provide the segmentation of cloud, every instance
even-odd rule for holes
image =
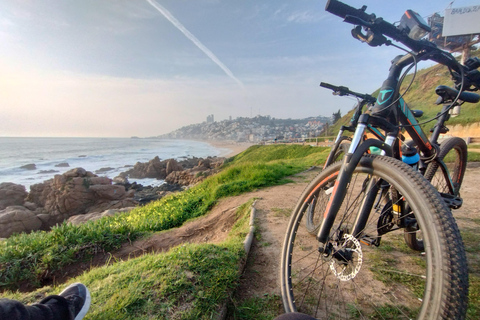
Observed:
[[[286,18],[288,22],[303,23],[314,23],[319,21],[322,20],[324,15],[317,12],[305,11],[298,11],[291,14]]]

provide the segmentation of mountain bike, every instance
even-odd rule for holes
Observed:
[[[441,158],[442,150],[430,143],[421,129],[412,112],[405,103],[400,92],[400,85],[405,75],[418,61],[431,60],[449,67],[456,88],[442,87],[436,89],[441,101],[447,104],[437,118],[446,117],[451,107],[463,101],[468,102],[478,101],[479,95],[465,90],[477,90],[480,86],[480,72],[473,67],[460,65],[453,56],[420,37],[420,31],[430,29],[415,12],[408,10],[398,26],[365,12],[366,8],[356,9],[336,0],[329,0],[325,9],[355,25],[351,35],[373,46],[389,45],[404,49],[392,43],[391,39],[399,42],[411,50],[394,59],[387,78],[382,85],[376,103],[360,115],[347,153],[342,160],[327,167],[309,184],[296,205],[287,229],[281,257],[281,290],[285,312],[300,311],[322,319],[379,318],[412,319],[461,319],[465,317],[468,293],[468,276],[465,253],[457,225],[445,201],[426,178],[411,166],[395,158],[401,155],[401,139],[400,128],[404,128],[411,136],[427,166],[425,174],[438,170],[430,169],[428,159]],[[363,138],[368,126],[384,131],[384,140]],[[381,155],[367,154],[373,147],[379,149]],[[319,222],[310,226],[307,218],[314,216]],[[438,126],[432,134],[432,138],[443,130]],[[408,234],[413,235],[414,244],[408,244]],[[421,248],[414,247],[421,242]]]
[[[414,118],[409,122],[411,126],[407,127],[407,131],[414,139],[406,141],[403,135],[399,141],[402,145],[399,152],[393,153],[395,157],[415,166],[433,185],[440,194],[450,209],[457,209],[461,207],[463,201],[459,194],[467,163],[467,145],[464,139],[456,137],[447,138],[440,144],[438,140],[441,134],[446,134],[449,130],[445,124],[450,118],[450,110],[461,105],[466,102],[476,103],[480,97],[464,92],[460,99],[453,103],[454,99],[458,93],[455,89],[445,86],[438,86],[435,91],[439,96],[436,102],[437,105],[444,104],[435,124],[431,130],[432,134],[429,140],[415,119],[424,115],[422,110],[410,110]],[[324,168],[343,157],[347,152],[351,137],[344,135],[345,131],[354,132],[363,107],[367,102],[373,106],[372,96],[351,91],[347,88],[326,84],[322,82],[320,86],[333,90],[336,95],[352,95],[359,99],[349,126],[341,126],[333,147],[325,163]],[[423,243],[414,230],[405,229],[405,239],[408,245],[414,250],[423,251]],[[314,215],[314,209],[310,208],[307,218],[307,227],[311,233],[316,233],[319,226],[319,217]],[[377,139],[384,140],[385,136],[377,129],[367,123],[367,129]],[[474,70],[480,65],[480,61],[477,57],[467,60],[468,70]],[[419,148],[425,150],[429,144],[434,147],[433,152],[423,154]],[[405,101],[400,97],[399,103],[406,105]],[[405,106],[402,110],[409,110]],[[418,131],[422,135],[415,135]],[[422,156],[416,156],[421,152]]]

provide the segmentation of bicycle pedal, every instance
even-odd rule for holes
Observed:
[[[358,238],[358,239],[360,242],[368,246],[377,246],[377,248],[380,244],[380,241],[381,237],[375,236],[376,237],[366,234],[365,234]]]
[[[440,194],[442,198],[449,208],[453,209],[457,209],[461,207],[463,203],[463,199],[457,196],[454,196],[450,194],[444,193],[440,193]]]

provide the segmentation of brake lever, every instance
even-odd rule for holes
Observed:
[[[363,26],[369,28],[373,27],[375,25],[372,23],[370,23],[355,16],[347,15],[346,15],[344,19],[344,23],[345,22],[359,26]]]
[[[371,46],[376,47],[376,46],[380,46],[384,44],[389,44],[390,42],[387,38],[380,33],[376,33],[373,31],[369,30],[366,35],[362,33],[362,27],[359,25],[352,29],[351,33],[353,37],[362,42],[365,42]]]
[[[361,41],[362,42],[368,42],[367,36],[362,33],[362,27],[359,25],[357,26],[351,30],[351,33],[354,38]]]

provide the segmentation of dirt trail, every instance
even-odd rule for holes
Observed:
[[[295,177],[293,183],[269,188],[255,192],[249,195],[261,198],[256,202],[257,214],[257,237],[253,243],[248,262],[239,288],[236,293],[236,299],[241,300],[256,296],[261,297],[267,295],[280,295],[279,272],[280,256],[289,216],[302,192],[313,177],[321,171],[318,167],[317,169],[299,174]],[[473,219],[479,220],[480,216],[480,208],[475,201],[478,189],[477,184],[480,180],[480,163],[470,163],[467,168],[462,188],[463,206],[453,213],[461,230],[478,230],[478,224]],[[467,254],[471,272],[480,272],[480,258],[475,253]],[[282,312],[282,306],[279,304],[279,312]]]

